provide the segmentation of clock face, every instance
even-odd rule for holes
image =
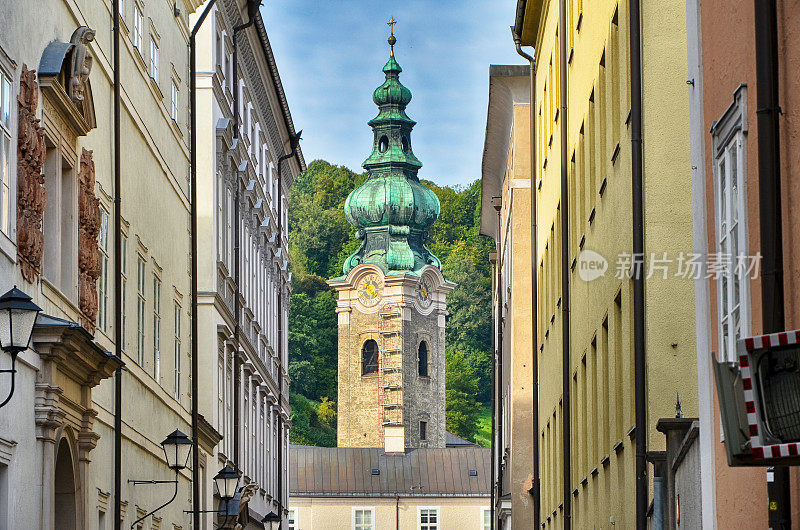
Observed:
[[[377,274],[369,274],[362,279],[358,286],[358,296],[359,300],[364,306],[371,307],[377,304],[380,300],[382,293],[382,286],[380,278]]]
[[[423,306],[429,306],[431,303],[431,293],[430,284],[425,279],[421,279],[418,286],[418,298],[420,302]]]

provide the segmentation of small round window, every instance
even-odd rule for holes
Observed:
[[[403,152],[408,152],[409,148],[409,141],[407,137],[405,136],[403,136],[401,141],[402,143],[402,148]]]
[[[382,136],[379,141],[379,146],[378,146],[380,154],[381,153],[385,153],[388,149],[389,145],[389,141],[387,136]]]

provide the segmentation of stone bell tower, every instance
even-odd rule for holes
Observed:
[[[338,447],[384,447],[392,453],[419,447],[445,447],[445,337],[446,295],[456,286],[443,278],[440,260],[425,247],[428,231],[439,215],[440,205],[437,196],[418,180],[417,173],[422,165],[412,152],[410,137],[415,123],[406,114],[405,109],[412,97],[411,92],[398,81],[401,68],[393,55],[395,40],[391,19],[390,58],[383,68],[385,82],[373,92],[373,100],[379,108],[378,115],[368,123],[374,132],[373,150],[362,166],[369,172],[368,179],[350,194],[344,205],[346,218],[357,231],[362,246],[343,264],[344,275],[328,282],[338,293]]]

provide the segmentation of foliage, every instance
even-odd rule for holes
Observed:
[[[336,445],[336,429],[321,419],[318,414],[322,405],[315,402],[296,392],[290,392],[290,401],[292,426],[289,435],[289,443],[304,445],[315,445],[332,447]]]
[[[478,380],[475,374],[475,370],[470,366],[462,352],[449,349],[446,353],[446,426],[447,430],[469,440],[474,440],[478,431],[478,420],[481,403],[476,403],[475,398],[478,388]]]
[[[337,344],[336,296],[325,283],[326,279],[341,276],[344,260],[356,250],[360,243],[344,216],[343,207],[348,194],[365,180],[366,175],[317,159],[295,181],[290,193],[289,216],[289,257],[294,280],[289,323],[289,349],[292,407],[298,402],[297,419],[292,428],[292,442],[314,445],[335,445]],[[466,187],[444,187],[425,181],[440,199],[441,213],[426,244],[441,259],[444,276],[459,285],[448,297],[448,319],[446,337],[448,348],[448,376],[447,426],[455,434],[471,440],[477,432],[477,415],[481,403],[491,400],[491,271],[487,253],[492,251],[492,241],[479,235],[480,209],[480,180]],[[464,369],[454,379],[454,390],[451,395],[451,367],[453,354]],[[331,437],[323,428],[335,429]]]

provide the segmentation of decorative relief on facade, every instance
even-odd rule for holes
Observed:
[[[46,201],[46,193],[42,171],[46,153],[43,128],[36,116],[38,101],[38,86],[36,80],[36,72],[23,64],[18,99],[18,139],[17,158],[18,162],[17,235],[17,248],[22,274],[25,280],[33,284],[41,273],[44,242],[42,230],[42,222]]]
[[[95,181],[95,168],[92,156],[92,152],[83,148],[80,160],[80,171],[78,177],[78,202],[79,206],[78,239],[78,278],[79,306],[85,318],[84,327],[91,331],[95,329],[96,319],[98,310],[97,283],[100,274],[101,264],[100,253],[98,245],[98,238],[100,227],[100,216],[99,199],[94,195]]]

